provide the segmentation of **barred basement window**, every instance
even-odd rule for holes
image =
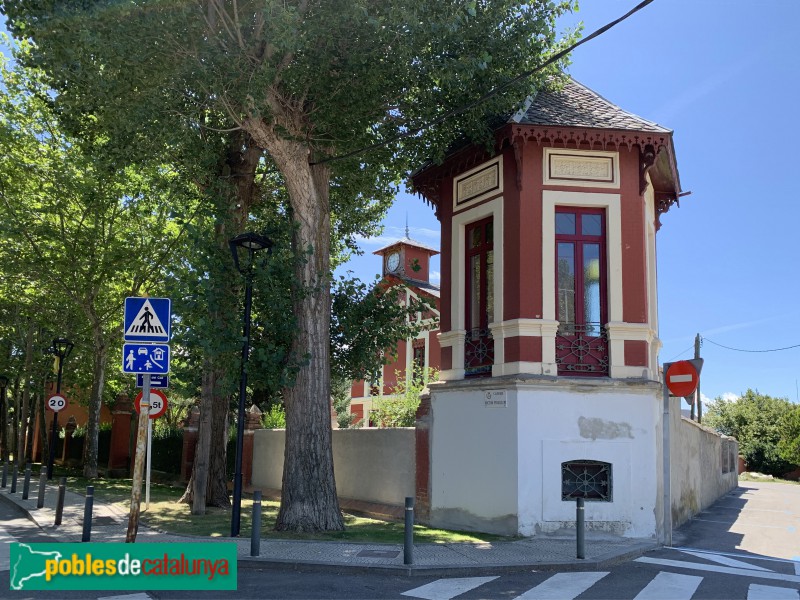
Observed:
[[[562,500],[566,501],[581,498],[592,501],[612,502],[612,464],[607,462],[587,460],[581,460],[561,463],[562,481]]]

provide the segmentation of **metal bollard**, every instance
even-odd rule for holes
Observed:
[[[59,481],[57,501],[56,507],[55,520],[55,526],[60,526],[62,522],[63,510],[65,495],[66,477],[61,477]]]
[[[413,536],[414,514],[414,497],[405,497],[405,517],[404,540],[404,564],[408,565],[413,564]]]
[[[92,519],[94,486],[87,486],[86,493],[83,522],[82,542],[89,542],[91,537],[91,533]]]
[[[585,559],[585,517],[584,498],[578,497],[576,505],[576,526],[577,548],[577,559]]]
[[[10,493],[16,493],[17,484],[18,468],[16,464],[14,464],[13,467],[12,472],[12,476]]]
[[[0,487],[5,488],[7,487],[8,464],[8,462],[6,459],[3,464],[2,471],[2,478],[1,485]]]
[[[23,492],[22,499],[26,501],[29,497],[30,486],[31,470],[31,464],[27,462],[25,469],[24,481],[23,486]]]
[[[262,492],[259,490],[255,490],[253,494],[253,508],[252,517],[251,540],[251,547],[250,556],[260,556],[260,551],[262,503]]]
[[[38,488],[37,504],[37,508],[43,508],[44,504],[46,482],[47,480],[46,471],[46,467],[42,466],[40,473],[40,478]]]

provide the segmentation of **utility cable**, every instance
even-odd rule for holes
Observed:
[[[800,348],[800,344],[797,344],[785,347],[770,349],[757,349],[759,350],[735,348],[723,345],[713,341],[707,338],[703,337],[702,340],[707,341],[714,345],[728,350],[740,352],[755,353],[765,353],[783,351],[792,349],[796,348]]]
[[[473,101],[460,107],[451,110],[420,126],[382,141],[339,155],[312,162],[311,165],[318,165],[346,159],[368,151],[373,150],[415,135],[450,118],[461,114],[477,106],[511,86],[556,62],[580,46],[603,34],[607,31],[653,2],[653,0],[643,0],[626,14],[596,30],[591,34],[565,49],[557,53],[542,63],[527,71],[494,88]]]

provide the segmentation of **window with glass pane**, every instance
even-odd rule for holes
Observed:
[[[478,376],[491,375],[491,367],[493,363],[494,349],[493,342],[488,326],[494,320],[493,219],[488,218],[469,225],[466,229],[466,309],[465,370],[466,376]]]
[[[581,375],[605,375],[608,371],[608,347],[604,328],[607,320],[606,291],[605,216],[603,210],[583,208],[558,208],[555,215],[556,243],[556,303],[559,325],[556,341],[556,358],[560,374]]]

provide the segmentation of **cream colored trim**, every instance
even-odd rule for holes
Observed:
[[[485,199],[503,194],[503,156],[499,156],[453,178],[453,213],[461,211]],[[478,192],[474,197],[469,197],[473,194],[467,189],[472,185],[477,186]],[[488,169],[486,176],[482,176],[480,172]],[[467,198],[463,201],[458,201],[463,194]]]
[[[609,320],[618,322],[622,322],[622,252],[621,229],[621,198],[619,194],[605,193],[574,192],[543,190],[543,263],[542,267],[543,311],[544,320],[556,320],[555,299],[555,237],[554,216],[556,206],[568,206],[602,208],[606,210],[607,287]]]
[[[558,322],[553,320],[531,319],[519,318],[493,324],[491,328],[494,337],[496,331],[500,335],[506,338],[524,336],[540,337],[546,334],[553,333],[557,330]]]
[[[465,371],[463,367],[464,363],[464,343],[466,335],[465,330],[454,330],[437,334],[438,339],[440,344],[440,348],[451,347],[452,365],[460,365],[460,368],[452,368],[448,370],[442,370],[440,374],[440,380],[447,381],[464,379]]]
[[[654,380],[654,379],[649,368],[638,366],[619,366],[612,364],[610,367],[610,372],[609,374],[611,378],[620,379],[640,379]]]
[[[648,305],[648,320],[653,331],[656,343],[651,343],[649,351],[649,365],[653,374],[652,379],[657,379],[656,369],[658,364],[658,355],[661,345],[657,338],[659,328],[658,321],[657,264],[657,252],[655,222],[655,201],[652,183],[648,173],[647,178],[648,185],[645,192],[646,236],[646,245]]]
[[[504,241],[503,198],[499,197],[453,216],[452,220],[451,237],[451,325],[460,329],[440,334],[440,344],[452,346],[453,368],[449,373],[461,373],[460,377],[453,374],[454,379],[463,378],[464,350],[464,340],[466,332],[463,328],[466,322],[465,307],[465,232],[467,225],[490,216],[493,218],[494,244],[493,256],[494,260],[494,323],[503,322],[503,297]],[[451,339],[450,335],[459,332],[461,336],[458,344],[444,342]],[[499,344],[495,343],[496,352]],[[459,364],[461,368],[454,368]]]
[[[555,148],[544,148],[543,159],[543,184],[549,185],[620,189],[620,180],[619,153],[610,151],[593,151]]]
[[[645,341],[651,343],[657,333],[651,328],[649,324],[618,322],[609,322],[607,325],[608,337],[610,341],[619,340]]]
[[[519,361],[496,365],[493,369],[493,376],[497,377],[498,376],[522,374],[539,375],[548,374],[543,371],[543,363]]]

